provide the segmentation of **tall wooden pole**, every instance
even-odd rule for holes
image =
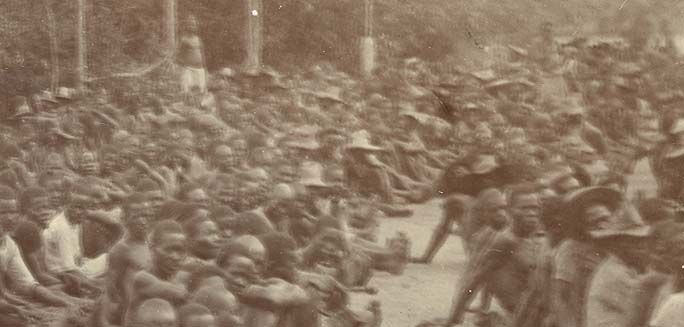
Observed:
[[[77,30],[77,68],[76,87],[79,91],[83,91],[85,88],[85,84],[87,72],[86,55],[87,48],[86,47],[86,0],[77,0],[78,7]]]
[[[164,25],[165,27],[164,36],[167,53],[169,55],[173,54],[176,50],[177,46],[177,39],[176,35],[177,31],[177,17],[176,0],[165,0],[164,7]]]
[[[263,5],[262,0],[246,0],[247,2],[248,15],[247,24],[247,53],[246,68],[249,70],[259,70],[262,64],[263,42]]]
[[[52,9],[50,0],[43,0],[43,4],[45,8],[48,27],[48,33],[50,49],[50,91],[55,92],[59,84],[60,77],[59,66],[59,62],[58,49],[59,49],[57,37],[57,30],[55,18],[54,13]]]
[[[373,0],[364,0],[364,34],[360,40],[360,67],[361,75],[365,78],[371,77],[376,65],[376,45],[373,36]]]

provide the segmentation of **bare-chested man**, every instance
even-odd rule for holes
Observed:
[[[152,267],[148,270],[139,271],[133,278],[130,298],[126,307],[125,322],[129,321],[131,312],[147,299],[160,298],[177,305],[184,303],[188,295],[185,285],[177,282],[178,274],[187,256],[186,237],[181,226],[177,223],[172,221],[161,221],[155,227],[150,236],[150,248],[152,256]]]
[[[124,221],[127,232],[125,238],[121,240],[110,250],[108,258],[108,268],[105,292],[102,296],[94,313],[94,325],[99,326],[120,325],[123,318],[124,309],[123,305],[130,299],[132,291],[131,287],[133,277],[137,272],[151,267],[151,256],[147,241],[148,224],[153,218],[154,206],[147,201],[148,197],[143,193],[137,193],[130,196],[127,203],[124,207]]]
[[[524,184],[512,187],[509,200],[509,214],[512,220],[511,226],[495,234],[490,242],[482,247],[481,252],[471,258],[468,266],[459,284],[454,299],[452,311],[448,323],[455,326],[463,321],[464,315],[473,296],[484,287],[496,298],[506,312],[510,313],[514,312],[521,296],[528,288],[528,279],[535,265],[538,246],[536,235],[541,208],[541,204],[535,185]]]

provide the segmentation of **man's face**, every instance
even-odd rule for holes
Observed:
[[[511,207],[510,208],[510,213],[517,230],[525,234],[529,234],[535,232],[538,227],[539,219],[541,212],[541,207],[539,198],[537,194],[521,194],[514,199]]]
[[[146,201],[144,202],[136,203],[130,205],[126,225],[129,232],[133,236],[138,239],[145,239],[147,235],[147,231],[149,223],[154,217],[154,209],[151,203]]]
[[[62,186],[64,182],[60,181],[52,181],[45,186],[48,193],[49,197],[50,206],[55,210],[61,210],[66,202],[66,198],[65,193]]]
[[[47,227],[51,219],[55,215],[54,208],[50,205],[50,200],[48,196],[41,196],[31,200],[30,208],[29,206],[28,210],[28,214],[29,218],[36,222],[40,226],[43,228]]]
[[[94,175],[98,174],[100,167],[99,169],[99,164],[95,157],[93,153],[89,152],[87,152],[82,155],[80,167],[81,171],[86,175]]]
[[[596,232],[605,230],[609,228],[609,225],[613,215],[611,211],[607,206],[599,204],[595,204],[597,205],[592,205],[586,208],[584,212],[584,216],[587,232]]]
[[[68,213],[68,217],[71,222],[75,224],[79,223],[86,217],[91,214],[92,211],[102,209],[102,202],[92,197],[84,195],[72,195],[71,201],[69,205]]]
[[[326,235],[322,239],[316,254],[316,257],[314,261],[314,269],[319,272],[324,274],[328,274],[334,277],[338,276],[342,263],[346,254],[344,247],[340,244],[343,240],[343,236],[340,232],[329,230]]]
[[[508,216],[506,211],[507,205],[506,197],[502,194],[493,198],[490,203],[487,203],[483,211],[484,221],[488,222],[493,228],[499,229],[507,225],[508,221]]]
[[[245,140],[240,139],[236,140],[232,143],[232,148],[234,151],[236,158],[236,159],[241,161],[246,159],[248,157],[248,153],[247,144]]]
[[[16,200],[0,200],[0,238],[13,230],[18,220],[19,216],[18,208]]]
[[[159,242],[152,247],[152,253],[154,258],[155,264],[160,271],[170,275],[174,274],[180,270],[187,256],[186,243],[186,239],[185,235],[178,233],[167,233],[160,236]]]
[[[258,278],[257,270],[253,261],[247,257],[241,256],[237,256],[230,259],[227,266],[225,269],[227,286],[229,290],[235,294],[241,294],[244,289],[254,283]]]
[[[104,153],[102,160],[102,171],[110,173],[120,172],[125,170],[127,160],[122,156],[116,153]]]
[[[209,205],[210,199],[206,193],[203,189],[195,189],[188,193],[187,196],[188,201],[192,203],[197,204],[203,207],[208,207]]]
[[[159,213],[160,209],[165,201],[164,193],[160,190],[154,190],[152,191],[148,191],[143,194],[144,197],[149,206],[152,211],[153,215],[152,220],[156,214]]]
[[[198,226],[196,235],[189,241],[193,252],[199,257],[205,259],[212,259],[217,257],[220,246],[220,239],[218,227],[216,225],[213,221],[204,221]]]
[[[237,165],[236,158],[231,148],[223,147],[218,149],[214,155],[214,159],[216,164],[219,169],[225,172],[229,172]]]

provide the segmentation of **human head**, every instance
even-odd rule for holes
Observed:
[[[178,196],[179,200],[194,204],[201,206],[205,208],[209,206],[210,202],[210,199],[206,192],[200,185],[190,183],[183,186],[179,192]]]
[[[24,190],[21,195],[20,200],[21,211],[30,219],[43,228],[46,228],[54,214],[54,211],[50,204],[49,195],[45,189],[37,186],[31,187]]]
[[[226,278],[226,286],[233,294],[240,295],[244,289],[258,280],[259,274],[254,263],[248,256],[248,251],[243,245],[233,241],[228,242],[222,249],[217,259],[217,265],[224,271]]]
[[[190,301],[196,303],[206,306],[214,316],[218,317],[220,314],[225,312],[233,314],[238,310],[240,304],[234,294],[222,287],[203,286],[196,290],[191,296]]]
[[[152,298],[144,301],[138,308],[134,308],[135,310],[132,320],[132,326],[137,327],[178,327],[178,320],[176,312],[171,304],[164,300],[157,298]]]
[[[124,224],[131,238],[138,240],[146,240],[148,232],[148,227],[155,217],[155,213],[154,208],[144,193],[134,193],[129,195],[123,207],[122,206]]]
[[[190,303],[183,306],[178,310],[178,314],[180,323],[180,327],[212,327],[216,326],[216,322],[214,316],[208,308],[203,305],[195,303]]]
[[[94,153],[89,151],[85,151],[87,152],[82,153],[80,159],[79,165],[79,169],[83,175],[97,175],[99,172],[99,163]]]
[[[260,240],[256,237],[252,235],[243,235],[235,238],[233,241],[239,245],[243,246],[245,250],[245,254],[253,261],[259,273],[263,272],[263,270],[267,260],[267,255],[266,250],[264,246]]]
[[[213,155],[213,165],[217,168],[223,172],[231,172],[235,168],[237,164],[235,155],[232,149],[227,145],[220,145],[215,148]]]
[[[536,232],[538,228],[539,218],[541,214],[541,204],[538,192],[538,187],[534,184],[525,183],[512,186],[509,190],[508,202],[509,206],[508,213],[512,220],[513,231],[517,234],[523,236],[528,236]]]
[[[500,230],[508,224],[508,216],[506,211],[507,205],[507,201],[505,195],[498,190],[493,188],[482,191],[478,197],[475,206],[474,212],[478,213],[482,223],[495,229]]]
[[[284,233],[277,232],[273,232],[261,236],[260,239],[266,249],[268,260],[265,271],[266,277],[274,277],[283,279],[290,282],[294,281],[296,273],[296,268],[299,262],[299,259],[295,251],[296,249],[296,243],[290,236]]]
[[[208,260],[215,259],[218,254],[220,247],[220,238],[218,226],[211,220],[205,217],[198,216],[187,221],[183,224],[186,235],[188,239],[188,247],[193,255],[201,259]]]
[[[174,221],[165,220],[157,223],[154,228],[150,236],[150,247],[152,254],[153,263],[156,270],[162,274],[168,276],[172,276],[180,270],[187,255],[187,250],[186,237],[180,224]]]
[[[74,184],[68,196],[67,215],[68,218],[72,223],[77,224],[81,222],[84,218],[91,214],[91,211],[101,209],[102,206],[108,198],[105,192],[98,184],[97,180],[86,177],[79,180],[79,182]]]

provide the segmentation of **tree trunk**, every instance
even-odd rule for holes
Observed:
[[[247,29],[248,33],[246,38],[247,40],[247,59],[246,66],[248,70],[259,70],[262,64],[263,22],[263,7],[262,0],[246,0],[248,5],[247,6],[248,10]]]
[[[57,36],[57,28],[53,10],[52,11],[50,0],[43,0],[43,4],[46,12],[46,16],[48,27],[48,32],[50,51],[50,89],[52,92],[56,92],[60,79],[59,62],[59,58],[58,54],[59,48]]]
[[[176,46],[177,39],[176,35],[177,27],[176,0],[164,0],[164,23],[165,29],[164,33],[165,45],[167,48],[167,55],[171,55],[176,51],[177,45]]]
[[[86,62],[86,23],[86,0],[77,0],[78,7],[77,30],[77,62],[76,69],[77,73],[76,80],[76,87],[80,92],[84,91],[87,71]]]

